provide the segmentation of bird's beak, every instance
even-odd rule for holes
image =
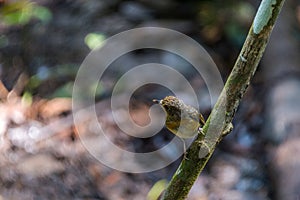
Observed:
[[[152,101],[156,104],[160,104],[161,102],[161,100],[153,99]]]

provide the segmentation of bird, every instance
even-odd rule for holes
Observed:
[[[202,129],[205,123],[205,120],[202,114],[193,107],[189,105],[186,105],[183,101],[178,98],[174,96],[167,96],[161,100],[153,99],[153,102],[160,105],[164,110],[166,114],[165,124],[167,129],[181,139],[183,143],[184,153],[184,159],[188,160],[186,154],[186,148],[185,144],[184,139],[188,138],[192,138],[199,134],[205,135]],[[203,157],[207,155],[212,150],[205,140],[200,140],[202,141],[198,141],[201,146],[206,151],[199,151],[199,157]],[[233,127],[232,123],[228,123],[225,127],[221,134],[222,137],[217,140],[218,144],[224,136],[228,135],[232,131]]]
[[[174,96],[167,96],[161,100],[153,99],[153,102],[159,104],[164,110],[166,114],[165,124],[167,129],[174,134],[180,138],[184,139],[187,138],[192,138],[198,133],[201,128],[205,123],[204,116],[193,107],[189,105],[186,105],[183,101],[178,98]]]

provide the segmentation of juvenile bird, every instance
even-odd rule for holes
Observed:
[[[194,137],[205,123],[205,121],[201,113],[199,113],[196,109],[191,106],[187,105],[181,100],[173,96],[168,96],[161,100],[160,100],[155,99],[152,101],[162,106],[166,114],[166,118],[165,122],[167,129],[171,131],[174,134],[181,138],[190,138]]]
[[[153,102],[157,103],[162,106],[166,114],[166,118],[165,122],[167,129],[171,131],[171,132],[179,137],[183,142],[184,151],[186,152],[186,148],[185,143],[183,139],[186,138],[191,138],[199,133],[203,135],[202,128],[205,123],[205,121],[201,113],[199,113],[196,109],[191,106],[187,105],[181,100],[173,96],[168,96],[161,100],[154,99]],[[204,141],[200,141],[201,145],[201,151],[199,151],[199,158],[206,156],[211,150],[208,144]],[[222,138],[232,131],[233,127],[232,123],[228,123],[222,133],[222,137],[218,139],[217,143],[220,142]],[[186,154],[184,153],[184,158],[187,159]]]

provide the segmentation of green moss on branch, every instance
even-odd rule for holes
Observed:
[[[225,128],[232,120],[240,102],[257,68],[259,62],[265,49],[275,22],[282,7],[284,0],[263,0],[259,11],[255,18],[255,22],[251,27],[245,42],[222,92],[209,118],[203,128],[203,132],[208,134],[205,137],[201,134],[199,134],[195,141],[191,145],[187,153],[186,159],[184,159],[178,168],[163,195],[161,199],[164,200],[182,200],[186,198],[192,186],[211,156],[218,143],[222,138],[222,132]],[[268,15],[261,15],[263,11],[268,12]],[[200,152],[207,152],[207,154],[200,156]],[[254,32],[253,26],[256,28]]]

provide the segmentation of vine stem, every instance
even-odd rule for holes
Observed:
[[[262,0],[244,44],[232,70],[218,99],[208,119],[203,128],[203,134],[199,134],[188,150],[185,158],[181,163],[171,180],[163,194],[160,200],[182,200],[186,198],[195,181],[202,171],[214,151],[214,150],[223,137],[222,133],[231,122],[242,98],[250,82],[256,71],[258,65],[265,50],[268,41],[276,20],[282,7],[284,0]]]

